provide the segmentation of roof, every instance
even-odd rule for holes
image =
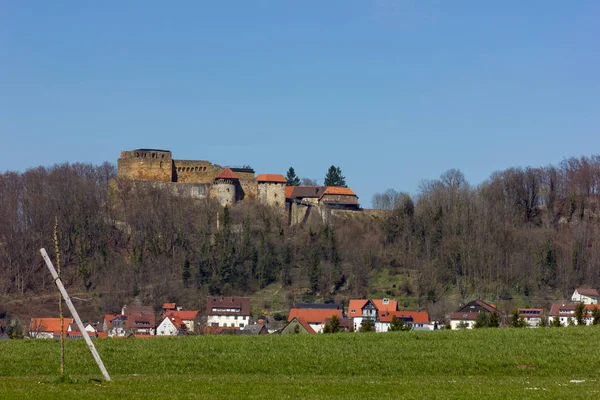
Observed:
[[[348,312],[348,316],[351,317],[362,317],[362,309],[366,303],[367,303],[368,299],[351,299],[349,303]]]
[[[252,325],[247,325],[242,331],[257,335],[261,333],[262,330],[264,334],[268,334],[268,331],[265,325],[261,324],[250,324]]]
[[[562,304],[561,302],[556,304],[552,304],[550,311],[548,315],[553,316],[559,315],[560,316],[569,316],[573,317],[577,304],[569,303]],[[591,314],[596,307],[600,308],[600,306],[595,304],[584,304],[584,311]]]
[[[286,326],[286,327],[291,324],[295,321],[300,325],[310,334],[316,334],[316,332],[314,330],[307,321],[302,318],[301,318],[296,317],[289,321],[289,322]],[[286,328],[284,326],[284,328],[282,330]]]
[[[395,299],[383,298],[385,299],[373,299],[371,300],[375,305],[377,308],[379,313],[396,311],[398,307],[397,306],[397,300]],[[385,305],[386,301],[387,299],[387,305],[386,303]]]
[[[580,294],[582,295],[594,297],[600,297],[600,295],[596,289],[588,288],[576,288],[575,290]]]
[[[291,198],[320,198],[327,187],[319,186],[295,186],[290,197]],[[286,196],[287,198],[287,191]]]
[[[324,191],[321,196],[321,197],[325,195],[343,195],[356,196],[356,195],[350,188],[344,187],[340,187],[328,186]]]
[[[408,311],[402,310],[404,311],[393,311],[388,313],[380,314],[380,322],[391,322],[394,316],[399,319],[412,320],[413,323],[424,324],[429,324],[429,317],[427,312],[423,311]]]
[[[286,179],[283,175],[279,174],[259,174],[255,179],[259,182],[266,182],[283,183],[287,183]]]
[[[186,327],[185,324],[181,318],[177,316],[166,316],[161,320],[161,324],[165,319],[168,319],[176,329],[181,330],[185,330]]]
[[[324,324],[326,319],[330,318],[334,315],[341,319],[342,317],[342,310],[330,309],[309,309],[291,308],[288,318],[288,322],[290,322],[295,318],[302,319],[309,323],[318,324]]]
[[[198,314],[199,311],[191,310],[170,310],[165,313],[166,316],[175,316],[180,318],[185,321],[189,321],[194,320],[197,318]]]
[[[476,312],[456,312],[452,314],[451,313],[450,319],[453,320],[470,320],[474,321],[477,320],[478,314],[480,313]]]
[[[176,309],[176,303],[164,303],[162,307],[164,309],[170,310],[171,309]]]
[[[498,311],[495,305],[486,302],[480,299],[476,299],[468,303],[461,307],[457,313],[473,312],[477,313],[481,309],[482,309],[490,313]]]
[[[215,179],[239,179],[239,176],[229,168],[226,168],[217,175]]]
[[[31,321],[29,331],[35,333],[46,332],[50,332],[59,337],[61,333],[60,324],[60,318],[32,318]],[[64,322],[63,327],[63,337],[67,331],[68,326],[73,322],[73,318],[63,318]]]
[[[244,297],[234,297],[212,296],[208,296],[206,303],[206,315],[233,315],[250,316],[250,298]],[[213,308],[219,309],[214,311]],[[232,311],[235,309],[240,311]]]
[[[292,198],[292,195],[295,188],[295,186],[286,186],[285,191],[285,197],[288,198]]]
[[[344,308],[343,304],[329,303],[297,303],[295,308],[306,309],[323,309],[344,310]]]

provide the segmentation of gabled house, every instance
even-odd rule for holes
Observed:
[[[397,301],[394,299],[384,298],[382,299],[352,299],[349,304],[348,315],[353,321],[355,331],[359,330],[364,321],[369,320],[373,323],[377,332],[388,331],[380,322],[380,315],[387,315],[397,310]]]
[[[160,322],[156,329],[156,336],[169,336],[184,335],[187,330],[187,326],[180,317],[176,316],[165,316]]]
[[[326,309],[313,309],[291,308],[288,317],[288,322],[290,322],[296,318],[303,321],[307,322],[316,333],[322,332],[327,320],[334,316],[341,320],[343,316],[342,310],[338,309],[324,308]]]
[[[154,335],[155,331],[155,319],[154,310],[149,306],[123,306],[121,314],[105,314],[103,324],[103,330],[109,336],[123,337],[130,333],[137,335]]]
[[[543,316],[543,309],[539,308],[519,308],[517,311],[519,318],[523,318],[528,327],[535,328],[540,326]]]
[[[574,303],[578,303],[582,302],[585,304],[598,304],[598,299],[600,296],[596,289],[584,288],[576,288],[570,300]]]
[[[468,329],[472,329],[477,319],[479,312],[490,314],[498,311],[495,305],[491,304],[479,299],[477,299],[466,304],[450,316],[450,325],[452,330],[461,328]]]
[[[226,327],[242,329],[250,323],[250,299],[246,297],[234,297],[212,296],[208,296],[206,303],[207,326],[218,327]]]
[[[280,334],[314,334],[316,333],[308,322],[300,318],[295,317],[289,321],[287,325],[280,331]]]
[[[250,324],[252,325],[248,325],[238,332],[242,333],[240,334],[253,335],[262,335],[269,334],[267,327],[263,324]]]
[[[393,318],[402,319],[406,323],[410,325],[412,330],[417,330],[426,331],[433,330],[433,325],[430,324],[428,313],[423,311],[393,311],[380,314],[378,323],[379,327],[378,332],[388,332]]]
[[[39,339],[52,338],[61,338],[60,318],[32,318],[29,327],[29,337]],[[63,325],[62,336],[67,337],[66,333],[69,325],[73,323],[73,318],[63,318]]]
[[[83,338],[83,334],[82,333],[79,329],[76,323],[70,323],[67,329],[67,337],[70,338]],[[96,333],[97,333],[96,329],[92,323],[86,323],[88,324],[84,324],[84,329],[88,334],[88,336],[92,337],[96,337]]]
[[[550,311],[548,315],[548,323],[551,324],[555,318],[559,318],[561,324],[565,326],[569,324],[571,320],[573,324],[577,325],[577,322],[575,318],[575,311],[578,304],[552,304]],[[584,304],[584,316],[586,325],[593,325],[593,313],[595,308],[600,306],[596,304]]]

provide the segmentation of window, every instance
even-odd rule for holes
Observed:
[[[232,323],[231,322],[230,327],[234,327],[235,325],[236,324]]]
[[[240,328],[244,328],[245,324],[240,324],[239,326]]]
[[[237,314],[234,318],[236,321],[238,318]]]

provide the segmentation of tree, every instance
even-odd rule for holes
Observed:
[[[560,317],[557,315],[555,316],[554,316],[550,324],[551,327],[561,327],[562,325],[560,321]]]
[[[543,327],[544,328],[548,326],[547,320],[545,316],[541,314],[540,319],[539,327]]]
[[[367,318],[363,320],[359,331],[362,332],[371,332],[375,331],[375,327],[374,322],[369,318]]]
[[[484,311],[480,310],[477,317],[476,321],[473,326],[474,329],[483,328],[487,327],[488,325],[488,317],[486,313]]]
[[[347,187],[345,179],[340,168],[332,165],[329,169],[325,177],[324,182],[324,186],[330,186]]]
[[[497,311],[493,311],[490,315],[489,319],[488,320],[488,327],[499,327],[500,323],[499,322],[499,315]]]
[[[393,316],[392,320],[389,327],[388,331],[409,331],[412,329],[412,325],[408,324],[404,319]]]
[[[570,317],[568,317],[567,322],[567,326],[572,327],[576,326],[574,319]]]
[[[323,330],[323,333],[337,333],[341,331],[340,322],[339,317],[336,315],[332,315],[332,316],[329,321],[325,326]]]
[[[576,305],[575,312],[575,321],[578,326],[581,326],[586,325],[585,317],[584,312],[585,314],[585,307],[583,302],[581,302]]]
[[[592,312],[593,320],[593,325],[597,325],[600,324],[600,309],[595,305]]]
[[[286,179],[287,183],[285,184],[288,186],[299,186],[300,184],[300,180],[298,176],[297,176],[293,167],[290,167],[288,171],[287,170]]]
[[[513,312],[511,320],[510,327],[517,328],[521,328],[526,326],[526,323],[523,317],[519,317],[518,310],[515,308]]]
[[[318,186],[318,184],[317,180],[312,179],[304,177],[304,178],[301,179],[301,185],[304,186]]]

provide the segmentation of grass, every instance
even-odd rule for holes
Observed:
[[[110,383],[103,382],[95,364],[82,340],[69,340],[66,345],[67,379],[58,380],[58,342],[53,340],[0,341],[0,398],[69,398],[76,394],[107,398],[274,398],[482,398],[599,398],[600,349],[595,345],[600,329],[595,327],[552,329],[491,329],[474,331],[401,332],[384,334],[373,334],[238,336],[218,336],[142,339],[102,339],[95,343],[113,379]]]

